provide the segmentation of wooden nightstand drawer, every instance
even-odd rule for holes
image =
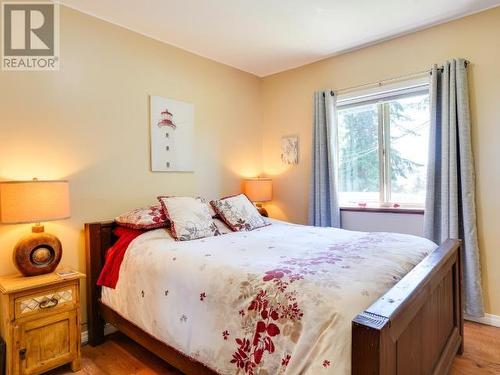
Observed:
[[[71,308],[76,302],[76,294],[75,285],[70,285],[56,289],[49,289],[41,292],[19,297],[15,299],[15,319],[46,311],[56,311],[65,308]]]

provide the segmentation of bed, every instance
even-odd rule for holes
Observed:
[[[89,344],[98,346],[104,339],[104,328],[106,321],[186,374],[347,374],[446,374],[455,355],[463,350],[463,329],[461,297],[460,241],[450,239],[440,246],[419,237],[390,233],[368,233],[296,225],[273,220],[272,225],[249,232],[228,233],[221,236],[191,241],[174,241],[165,229],[153,230],[139,236],[130,244],[120,269],[120,278],[115,289],[97,287],[97,280],[105,262],[106,251],[116,240],[113,234],[114,222],[86,224],[88,320]]]

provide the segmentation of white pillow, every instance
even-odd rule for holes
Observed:
[[[216,201],[212,201],[211,203],[214,209],[227,225],[234,231],[249,231],[272,224],[260,214],[255,206],[250,201],[245,194],[239,194],[239,195],[227,197]]]
[[[225,222],[220,219],[216,218],[213,219],[213,220],[217,227],[221,235],[223,235],[228,234],[233,232]]]
[[[212,206],[204,197],[199,196],[195,198],[207,205],[208,208],[211,216],[214,218],[218,215],[217,214]]]
[[[213,221],[209,210],[207,204],[193,197],[177,197],[159,196],[158,198],[163,208],[165,215],[171,224],[170,229],[172,236],[177,240],[183,241],[220,235],[220,231]]]

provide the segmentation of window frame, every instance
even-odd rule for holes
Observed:
[[[370,88],[362,90],[349,91],[343,94],[337,95],[336,114],[337,117],[335,123],[338,124],[338,111],[354,107],[371,104],[376,104],[378,113],[378,141],[379,173],[379,201],[376,207],[383,208],[393,208],[394,202],[391,202],[392,188],[390,154],[390,102],[398,99],[426,94],[429,95],[430,85],[430,80],[428,75],[409,80],[406,80]],[[424,203],[398,203],[402,209],[407,209],[422,210]],[[335,138],[337,143],[335,146],[337,160],[340,161],[340,150],[338,142],[338,126],[336,126],[337,135]],[[346,206],[344,202],[340,202],[340,206]],[[338,169],[336,173],[338,176]]]

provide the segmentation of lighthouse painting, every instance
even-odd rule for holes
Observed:
[[[150,96],[150,123],[151,145],[151,168],[153,172],[194,172],[194,106],[189,103],[173,100],[157,96]]]

